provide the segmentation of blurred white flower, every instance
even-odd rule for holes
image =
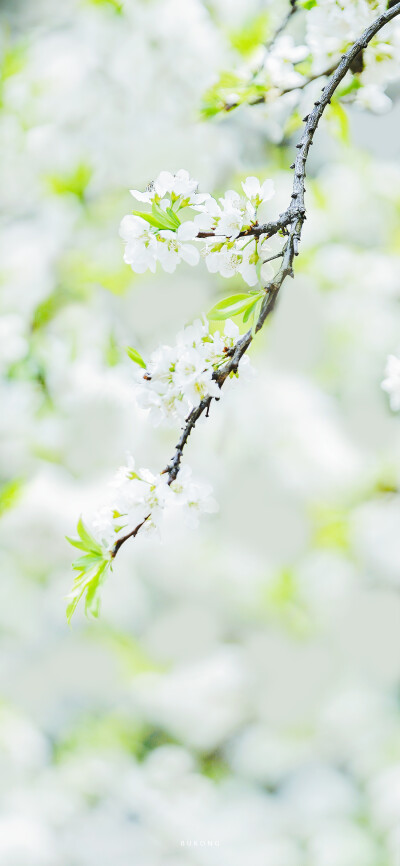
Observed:
[[[400,408],[400,359],[393,355],[388,355],[385,371],[385,378],[382,382],[381,388],[389,394],[391,407],[394,411],[398,411]]]

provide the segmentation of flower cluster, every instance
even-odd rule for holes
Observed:
[[[309,10],[306,20],[306,41],[312,57],[312,74],[321,74],[339,62],[341,55],[358,36],[378,15],[386,10],[388,5],[386,0],[377,0],[373,3],[366,0],[334,0],[319,0],[318,4]],[[398,66],[400,58],[400,26],[398,20],[393,20],[383,33],[378,33],[372,40],[368,48],[359,58],[358,63],[344,81],[347,100],[351,89],[351,99],[361,106],[380,113],[389,109],[392,102],[384,91],[386,86],[398,76]]]
[[[110,486],[109,502],[94,514],[89,521],[94,537],[105,551],[110,551],[120,537],[133,530],[141,523],[145,532],[159,531],[167,512],[178,509],[182,512],[184,521],[188,526],[195,527],[198,522],[198,515],[203,512],[212,513],[217,510],[217,505],[212,495],[212,489],[210,485],[193,479],[190,467],[186,466],[181,469],[176,479],[170,484],[166,473],[156,475],[146,468],[136,470],[134,458],[128,454],[127,464],[119,469]]]
[[[219,398],[222,393],[213,376],[224,364],[239,335],[239,327],[231,320],[227,319],[223,335],[218,331],[210,335],[207,319],[197,320],[178,334],[175,346],[162,346],[152,353],[145,370],[138,371],[136,394],[138,405],[150,411],[150,417],[155,427],[162,423],[182,423],[193,408],[208,396]],[[249,359],[245,355],[241,361],[241,367],[249,364]]]
[[[149,470],[143,468],[136,471],[134,458],[128,454],[127,465],[120,467],[110,487],[110,494],[108,503],[92,514],[86,524],[80,519],[77,526],[77,538],[69,538],[70,543],[83,554],[72,564],[76,574],[71,592],[67,596],[67,619],[70,620],[80,600],[85,597],[85,612],[98,617],[100,605],[100,590],[112,566],[117,544],[141,529],[147,533],[159,533],[166,516],[180,511],[186,526],[197,527],[199,513],[212,513],[218,510],[210,485],[194,480],[190,468],[186,466],[180,469],[176,479],[171,481],[166,473],[155,475]]]
[[[120,234],[125,243],[124,261],[137,273],[143,273],[148,269],[154,273],[158,261],[167,273],[173,273],[181,261],[194,266],[203,256],[210,272],[229,277],[239,273],[249,286],[254,286],[258,282],[265,245],[263,236],[259,239],[251,235],[251,230],[257,223],[257,209],[274,196],[273,180],[266,180],[262,185],[256,177],[249,177],[242,183],[243,197],[231,189],[218,201],[209,194],[197,194],[198,182],[191,178],[186,170],[181,169],[175,175],[163,170],[144,192],[131,189],[131,193],[139,202],[150,207],[149,211],[135,211],[123,218],[120,228]]]
[[[284,132],[286,124],[293,122],[292,112],[296,107],[299,113],[308,109],[302,98],[303,88],[319,77],[330,73],[339,62],[342,55],[379,14],[387,10],[387,0],[317,0],[306,0],[297,7],[304,13],[303,41],[297,45],[291,36],[282,33],[266,51],[263,40],[256,46],[247,63],[241,63],[237,70],[222,73],[217,81],[204,93],[203,114],[208,117],[244,104],[266,103],[267,117],[274,139],[279,140]],[[398,77],[400,54],[400,22],[396,19],[372,39],[366,51],[360,54],[337,92],[337,96],[378,113],[386,112],[392,104],[384,89]]]

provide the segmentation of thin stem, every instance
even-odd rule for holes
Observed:
[[[379,16],[342,57],[334,73],[323,89],[320,99],[316,101],[310,114],[304,119],[305,127],[302,137],[297,145],[298,152],[294,165],[294,177],[290,204],[284,213],[274,222],[255,227],[245,233],[272,235],[283,229],[287,229],[287,239],[281,252],[282,260],[279,270],[265,288],[265,295],[254,331],[258,332],[274,309],[280,289],[287,276],[293,277],[293,262],[298,253],[306,213],[304,201],[305,189],[306,164],[310,147],[320,120],[336,89],[348,71],[353,61],[383,26],[400,14],[400,1]],[[172,458],[161,474],[167,474],[169,485],[175,480],[179,471],[184,449],[191,433],[204,411],[207,416],[213,398],[209,396],[202,400],[198,406],[192,410],[188,417]],[[220,389],[230,374],[237,372],[240,360],[253,340],[253,334],[250,330],[238,339],[225,365],[219,370],[212,374]],[[150,515],[131,532],[117,541],[112,551],[113,558],[128,538],[135,537]]]

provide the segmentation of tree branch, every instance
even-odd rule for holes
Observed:
[[[260,226],[255,226],[242,234],[250,234],[271,236],[284,228],[288,235],[282,250],[282,260],[278,271],[265,288],[265,294],[254,332],[261,330],[267,318],[274,309],[279,292],[287,276],[293,277],[293,261],[297,255],[306,213],[304,201],[305,189],[306,165],[310,147],[320,120],[336,89],[348,71],[355,58],[364,49],[379,30],[400,13],[400,1],[378,17],[342,57],[334,73],[322,90],[321,98],[314,103],[314,107],[304,120],[305,126],[302,137],[296,146],[298,153],[293,167],[294,173],[291,201],[285,212],[279,216],[277,220]],[[161,474],[168,474],[168,485],[175,480],[179,471],[184,449],[191,433],[200,417],[206,412],[207,416],[213,398],[209,396],[202,400],[199,405],[192,410],[188,417],[172,458]],[[213,374],[213,378],[221,389],[229,374],[237,372],[240,360],[252,342],[253,334],[251,329],[238,339],[225,365]],[[113,558],[128,538],[135,536],[148,518],[146,517],[134,530],[118,540],[114,546],[112,553]],[[207,237],[213,234],[202,233],[198,237]]]

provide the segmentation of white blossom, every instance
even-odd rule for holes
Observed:
[[[120,235],[125,243],[124,261],[131,266],[132,270],[137,273],[144,273],[148,268],[154,273],[156,269],[157,255],[157,239],[148,222],[144,219],[140,217],[132,215],[127,215],[122,218],[120,229]]]
[[[159,232],[158,237],[157,254],[160,262],[164,270],[169,273],[173,273],[178,265],[182,260],[191,265],[196,265],[199,260],[199,251],[193,244],[189,244],[184,241],[193,237],[193,232],[190,225],[189,229],[184,222],[176,232],[169,230],[164,230]]]
[[[385,371],[385,378],[382,382],[382,389],[386,391],[389,395],[391,408],[395,411],[400,410],[400,359],[393,355],[388,355]]]
[[[177,503],[183,510],[183,514],[185,523],[192,528],[196,528],[198,524],[198,518],[201,513],[215,513],[218,509],[218,505],[212,494],[212,487],[208,484],[194,480],[192,476],[192,471],[190,467],[185,464],[180,470],[176,479],[172,482],[171,487],[175,495]]]
[[[180,469],[176,479],[170,485],[167,473],[155,474],[146,468],[135,469],[135,462],[132,455],[127,455],[127,464],[119,469],[110,485],[110,502],[103,506],[89,518],[88,525],[92,528],[96,538],[106,550],[110,551],[119,537],[135,529],[139,524],[143,523],[142,532],[160,532],[167,512],[178,509],[182,512],[185,523],[190,526],[197,526],[199,513],[214,513],[218,507],[212,495],[211,485],[193,479],[191,469],[186,466]]]
[[[261,185],[259,179],[253,176],[249,176],[241,185],[246,196],[250,201],[254,208],[258,208],[263,203],[270,200],[274,195],[275,190],[274,187],[274,183],[272,179],[267,179]]]
[[[225,331],[222,336],[217,330],[212,336],[209,332],[207,319],[196,321],[178,334],[176,346],[160,346],[150,357],[146,370],[137,373],[135,394],[138,405],[149,410],[150,419],[155,426],[165,423],[170,424],[182,423],[192,409],[208,396],[220,398],[221,391],[213,376],[214,371],[227,361],[226,351],[233,346],[239,335],[239,328],[229,319],[225,325]]]
[[[256,263],[258,260],[258,255],[256,247],[256,241],[252,239],[243,238],[233,244],[229,243],[221,245],[210,245],[205,258],[207,267],[210,273],[217,273],[226,278],[233,277],[237,272],[241,275],[246,283],[250,286],[256,285],[258,281]]]
[[[284,35],[278,38],[266,57],[264,67],[273,85],[281,89],[289,89],[297,87],[303,80],[303,76],[295,70],[294,65],[307,57],[309,50],[307,46],[303,45],[295,45],[292,37]]]

